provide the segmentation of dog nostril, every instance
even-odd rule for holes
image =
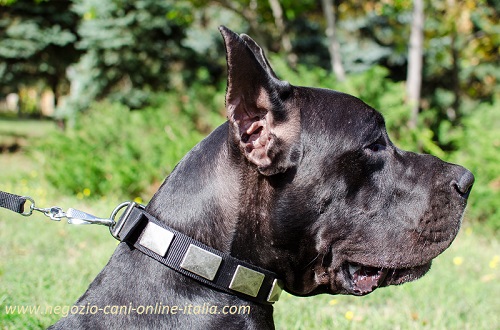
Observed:
[[[462,175],[459,180],[455,182],[456,187],[459,192],[463,195],[467,195],[469,194],[474,182],[474,176],[470,171],[466,170],[465,171]]]

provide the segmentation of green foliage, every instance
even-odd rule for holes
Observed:
[[[500,230],[500,163],[499,159],[500,151],[500,111],[498,111],[500,103],[498,99],[491,103],[484,103],[477,105],[472,113],[463,122],[464,128],[460,139],[461,143],[459,150],[450,157],[450,160],[465,166],[475,174],[476,182],[473,188],[470,200],[469,213],[471,217],[487,224],[496,230]]]
[[[213,86],[205,86],[200,84],[196,84],[184,92],[180,99],[179,106],[182,112],[189,116],[189,117],[194,124],[197,130],[205,134],[209,133],[217,126],[223,122],[225,115],[225,85],[217,89]]]
[[[192,121],[186,113],[180,111],[181,100],[175,94],[167,94],[156,99],[154,107],[147,108],[142,111],[132,111],[127,107],[118,103],[101,102],[93,104],[87,114],[78,116],[74,129],[53,135],[39,144],[39,156],[44,158],[44,176],[58,189],[64,193],[97,196],[108,195],[134,197],[139,196],[151,186],[159,182],[172,170],[175,165],[202,137],[196,130]]]
[[[334,88],[336,82],[334,77],[326,70],[320,67],[300,64],[294,69],[291,68],[282,56],[270,54],[270,61],[274,70],[277,74],[279,78],[290,82],[291,84],[299,86],[312,86],[322,88]]]

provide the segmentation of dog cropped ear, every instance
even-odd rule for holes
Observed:
[[[226,93],[226,108],[233,142],[238,144],[241,151],[250,162],[256,165],[260,173],[267,175],[271,175],[282,172],[297,165],[301,155],[300,140],[300,113],[298,109],[294,109],[285,103],[293,91],[292,86],[287,82],[279,80],[269,64],[262,50],[255,41],[246,35],[238,35],[224,27],[219,27],[225,43],[228,69],[228,81]]]

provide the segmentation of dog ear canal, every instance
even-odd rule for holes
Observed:
[[[240,150],[251,163],[255,164],[261,174],[270,175],[285,171],[297,163],[297,151],[291,146],[299,140],[300,126],[300,112],[287,111],[284,102],[293,93],[290,83],[279,80],[269,64],[262,50],[255,41],[245,35],[240,36],[222,26],[220,30],[225,42],[228,68],[228,83],[226,93],[226,106],[232,140],[239,145]]]

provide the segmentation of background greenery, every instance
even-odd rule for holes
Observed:
[[[296,85],[326,87],[356,95],[383,113],[392,139],[403,149],[429,153],[469,168],[477,176],[460,236],[448,251],[436,260],[432,272],[420,281],[397,288],[382,289],[365,298],[344,297],[284,298],[277,306],[278,329],[340,328],[499,329],[500,251],[497,236],[500,226],[500,67],[499,0],[425,0],[423,88],[417,127],[410,126],[410,108],[405,102],[405,85],[412,4],[411,0],[359,1],[335,1],[338,42],[347,79],[340,81],[332,74],[325,30],[326,25],[320,1],[280,0],[284,24],[278,24],[276,13],[271,10],[271,0],[164,1],[148,0],[104,0],[56,1],[0,0],[0,190],[33,196],[41,206],[59,205],[78,208],[104,216],[123,198],[146,202],[178,161],[199,140],[224,120],[225,64],[224,46],[216,26],[223,24],[237,32],[250,34],[265,48],[278,75]],[[45,327],[58,317],[53,315],[5,315],[3,307],[10,304],[37,304],[60,305],[73,303],[107,261],[116,244],[100,228],[74,227],[47,223],[40,218],[26,219],[0,212],[0,329]],[[48,90],[55,94],[55,112],[48,117],[41,112],[39,95]],[[8,112],[1,100],[10,93],[16,93],[20,98],[15,112]],[[283,46],[284,35],[292,40],[291,50]]]

